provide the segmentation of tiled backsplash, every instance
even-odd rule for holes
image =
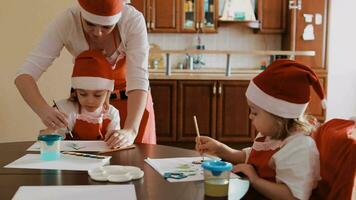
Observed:
[[[216,34],[200,34],[202,44],[204,44],[206,50],[240,50],[244,51],[255,50],[281,50],[281,36],[277,34],[255,34],[252,29],[246,27],[240,24],[229,24],[221,26]],[[150,44],[157,44],[161,49],[168,50],[181,50],[193,48],[197,43],[197,34],[179,33],[180,34],[161,33],[149,33],[149,40]],[[265,56],[246,56],[232,55],[230,62],[232,68],[259,68],[261,61],[265,60],[268,63],[269,58]],[[226,67],[226,55],[213,55],[204,55],[203,60],[206,64],[201,67],[212,68],[221,68]],[[185,62],[185,55],[171,55],[171,64],[172,68],[177,68],[177,62]]]

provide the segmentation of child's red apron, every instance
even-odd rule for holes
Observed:
[[[102,116],[95,119],[87,119],[83,118],[81,114],[81,109],[79,105],[79,111],[72,131],[73,133],[74,138],[72,139],[83,140],[100,140],[104,139],[105,135],[107,132],[107,128],[111,121],[109,118],[104,116],[104,113]]]
[[[263,146],[265,146],[263,144],[265,141],[266,137],[260,137],[255,140],[247,162],[247,164],[251,164],[257,172],[258,176],[269,181],[273,182],[277,181],[275,179],[276,174],[275,169],[271,167],[269,163],[273,155],[279,150],[281,145],[277,145],[280,147],[274,148],[268,148],[268,147],[262,150]],[[245,195],[243,199],[267,199],[267,198],[263,196],[256,191],[251,187],[250,186],[249,192]],[[262,148],[255,149],[256,146],[258,146],[262,147]]]

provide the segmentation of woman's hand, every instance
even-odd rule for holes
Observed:
[[[235,165],[232,171],[233,173],[237,173],[241,172],[247,176],[252,184],[257,180],[260,178],[257,173],[253,166],[252,165],[243,163],[244,164],[239,164]]]
[[[59,111],[57,109],[47,105],[40,109],[39,108],[38,114],[45,126],[46,126],[51,129],[56,129],[63,128],[67,127],[68,123],[67,119],[68,117],[66,114]]]
[[[122,129],[120,130],[114,130],[105,135],[104,141],[105,141],[110,148],[119,148],[128,146],[133,144],[135,140],[136,136],[135,132],[131,129]]]
[[[221,150],[222,144],[216,140],[206,136],[202,136],[198,137],[197,135],[196,140],[196,142],[195,149],[201,154],[205,153],[219,156],[219,151]]]

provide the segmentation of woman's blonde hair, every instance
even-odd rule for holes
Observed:
[[[298,118],[290,119],[277,116],[270,113],[276,120],[277,128],[277,132],[273,137],[272,135],[272,139],[277,139],[282,140],[286,138],[296,131],[304,131],[307,135],[311,135],[312,132],[316,129],[317,125],[317,119],[314,117],[310,115],[304,115]]]
[[[74,102],[79,104],[79,102],[77,94],[77,90],[72,88],[71,87],[70,96],[68,99],[69,101]],[[110,103],[110,95],[111,93],[112,92],[108,91],[107,90],[106,97],[103,107],[104,107],[104,111],[107,111],[109,109]]]

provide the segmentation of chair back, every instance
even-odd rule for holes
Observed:
[[[318,188],[314,191],[312,199],[325,199],[329,200],[342,199],[344,200],[351,199],[355,180],[356,158],[356,139],[351,135],[353,131],[356,131],[355,122],[350,120],[337,119],[333,119],[320,126],[313,136],[320,154],[320,174],[322,179],[319,183]]]

